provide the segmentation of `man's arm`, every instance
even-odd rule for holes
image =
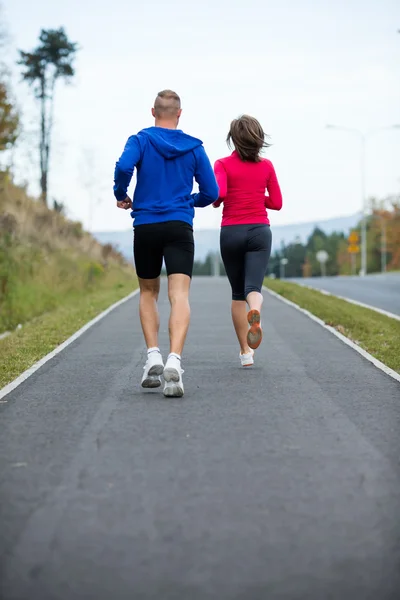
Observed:
[[[199,186],[199,192],[192,195],[195,207],[205,207],[211,204],[218,199],[218,187],[211,164],[203,146],[202,146],[197,149],[195,155],[197,164],[195,174],[195,180]]]
[[[118,202],[124,201],[127,197],[127,191],[132,178],[134,169],[140,158],[140,145],[137,136],[130,136],[126,144],[124,150],[119,160],[116,164],[114,175],[114,195]]]

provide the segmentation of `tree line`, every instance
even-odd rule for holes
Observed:
[[[283,246],[271,256],[268,273],[278,277],[282,276],[281,260],[286,258],[285,277],[312,277],[321,275],[321,265],[318,260],[317,253],[321,250],[325,250],[329,256],[325,266],[326,276],[358,274],[361,268],[359,251],[352,255],[349,251],[349,244],[348,240],[350,232],[334,232],[330,234],[325,233],[321,228],[316,227],[304,244],[298,240]],[[392,196],[380,201],[373,199],[369,200],[370,208],[367,220],[367,273],[386,271],[400,270],[400,197]],[[361,240],[361,223],[353,229]]]
[[[322,275],[322,269],[317,257],[319,251],[324,250],[329,256],[324,268],[326,276],[346,275],[357,274],[361,268],[359,251],[353,255],[349,251],[348,232],[335,232],[328,234],[317,226],[304,243],[299,238],[288,244],[282,243],[280,249],[272,253],[266,275],[289,278],[315,277]],[[367,225],[367,273],[373,273],[384,271],[400,270],[400,196],[391,196],[382,201],[371,199],[369,203],[370,207]],[[208,276],[213,275],[214,263],[213,253],[210,253],[204,261],[195,261],[194,274]],[[354,230],[361,240],[361,223]],[[222,261],[220,261],[220,276],[225,274]]]

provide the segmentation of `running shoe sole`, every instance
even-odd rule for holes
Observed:
[[[261,343],[263,335],[260,323],[260,311],[252,309],[248,312],[247,319],[250,326],[247,336],[247,342],[250,348],[254,350],[258,348]]]
[[[161,380],[159,376],[149,375],[143,381],[141,384],[142,387],[146,389],[152,389],[157,388],[161,386]]]
[[[183,397],[184,393],[183,386],[182,388],[179,384],[173,383],[171,381],[170,385],[166,386],[165,385],[164,392],[163,392],[165,397],[175,397],[179,398]]]
[[[180,374],[176,368],[171,367],[169,368],[165,368],[163,371],[163,376],[165,381],[169,383],[170,382],[179,382],[180,378]]]
[[[164,365],[162,364],[157,364],[155,365],[154,365],[149,369],[148,376],[159,376],[163,374],[164,369]]]

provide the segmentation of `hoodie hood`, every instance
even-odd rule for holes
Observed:
[[[146,137],[154,148],[166,159],[173,159],[183,155],[193,150],[202,145],[202,141],[185,133],[180,130],[169,129],[158,127],[149,127],[151,128],[144,129],[138,133],[138,137]]]

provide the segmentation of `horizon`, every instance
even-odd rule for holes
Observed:
[[[316,222],[321,223],[338,220],[354,218],[358,217],[361,219],[362,214],[360,210],[359,212],[354,212],[350,214],[340,215],[322,219],[314,219],[305,221],[301,221],[292,223],[283,223],[275,225],[273,229],[283,227],[294,227],[298,226],[311,225]],[[122,230],[99,230],[93,231],[94,234],[99,233],[116,233],[129,231],[132,229],[132,225]],[[195,226],[196,231],[207,231],[214,230],[218,231],[220,227],[219,225],[214,227]]]

